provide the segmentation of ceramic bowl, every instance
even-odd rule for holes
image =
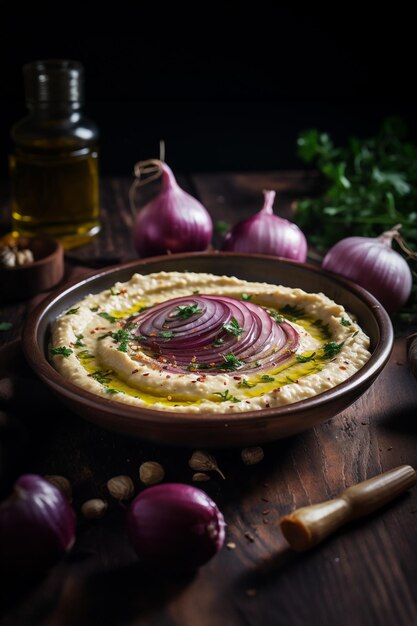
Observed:
[[[104,427],[158,443],[202,446],[253,445],[289,436],[307,429],[334,416],[357,400],[370,386],[388,361],[393,342],[392,326],[387,313],[374,297],[360,287],[315,267],[267,256],[232,253],[192,253],[150,258],[107,269],[51,295],[38,306],[25,325],[23,336],[23,350],[30,365],[49,388],[76,413]],[[210,272],[219,275],[232,275],[251,281],[261,281],[301,288],[310,292],[322,292],[342,305],[357,318],[359,323],[370,338],[372,356],[364,367],[343,383],[314,397],[281,407],[226,415],[207,413],[193,414],[182,412],[167,412],[129,406],[94,394],[76,386],[61,376],[49,363],[46,352],[52,322],[64,310],[68,309],[86,295],[108,289],[117,281],[127,281],[135,271],[146,274],[163,270],[179,271]]]
[[[55,239],[43,235],[30,237],[9,235],[1,239],[1,245],[15,246],[21,249],[31,249],[35,261],[24,265],[11,268],[0,266],[0,302],[9,302],[28,298],[52,288],[62,280],[64,273],[64,253],[62,245]]]

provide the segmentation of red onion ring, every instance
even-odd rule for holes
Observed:
[[[168,300],[128,319],[127,323],[135,328],[132,333],[137,338],[144,352],[153,358],[157,367],[176,372],[189,371],[211,373],[222,371],[222,373],[257,371],[276,366],[290,358],[299,345],[299,334],[287,321],[276,322],[266,310],[259,305],[225,296],[199,295],[191,295]],[[186,317],[179,315],[180,307],[194,307],[195,312]],[[227,369],[226,365],[227,357],[231,353],[239,362]],[[236,333],[229,331],[224,327],[232,322],[238,325]],[[217,340],[221,345],[214,345]]]

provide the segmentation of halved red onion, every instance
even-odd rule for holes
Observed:
[[[290,358],[299,345],[299,334],[287,321],[277,323],[265,309],[254,303],[225,296],[201,295],[193,295],[172,299],[159,304],[129,319],[129,324],[135,327],[134,333],[146,353],[155,359],[155,366],[177,372],[190,370],[203,373],[246,371],[252,372],[275,366]],[[238,361],[228,369],[227,364],[231,354]],[[179,307],[189,307],[188,316],[182,316]],[[231,323],[235,325],[236,332],[231,332],[226,328]]]

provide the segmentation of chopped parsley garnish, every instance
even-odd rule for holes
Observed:
[[[209,365],[208,364],[190,363],[187,367],[186,369],[189,371],[197,371],[207,369],[209,369]]]
[[[313,352],[311,355],[299,354],[296,355],[296,361],[300,363],[305,363],[313,360],[315,356],[316,352]]]
[[[276,312],[274,310],[268,309],[267,310],[267,311],[272,318],[278,323],[282,323],[284,320],[284,318]]]
[[[87,350],[83,350],[79,352],[77,356],[85,360],[94,358],[94,355]]]
[[[251,388],[257,385],[255,384],[257,383],[249,383],[248,380],[244,379],[239,382],[238,382],[237,386],[240,388]]]
[[[200,313],[203,311],[199,308],[198,304],[194,304],[190,305],[180,305],[176,307],[176,311],[175,316],[180,318],[182,319],[186,319],[194,315],[195,314]]]
[[[230,224],[227,223],[223,221],[220,220],[215,222],[214,227],[215,232],[220,235],[224,235],[228,232],[230,228]]]
[[[339,343],[335,342],[330,342],[328,343],[323,345],[323,348],[324,358],[329,359],[335,357],[340,351],[344,343],[344,342]]]
[[[244,332],[244,328],[240,326],[237,320],[233,317],[232,317],[229,323],[223,323],[223,327],[226,331],[235,336],[238,336]]]
[[[120,393],[118,390],[108,387],[105,390],[106,393],[112,395]]]
[[[111,333],[111,337],[120,344],[117,350],[123,352],[127,352],[127,348],[128,344],[132,339],[131,333],[128,329],[124,328],[118,330],[115,332]]]
[[[323,324],[323,321],[320,319],[316,319],[311,325],[319,329],[323,336],[324,337],[328,339],[331,338],[331,333],[328,324]]]
[[[78,348],[85,347],[85,345],[82,340],[83,340],[84,337],[83,334],[77,334],[76,337],[77,341],[74,343],[74,347]]]
[[[98,306],[93,306],[95,307],[90,307],[90,311],[95,312],[96,312],[100,309],[99,308]]]
[[[260,380],[263,382],[274,382],[275,380],[275,378],[269,375],[265,374],[260,377]]]
[[[193,289],[192,294],[197,295],[200,293],[200,290],[198,289],[195,290],[194,291]]]
[[[77,313],[80,307],[75,307],[77,308],[73,308],[69,310],[64,314],[66,315],[71,315]]]
[[[219,347],[225,343],[225,340],[222,338],[220,337],[216,339],[215,340],[212,345],[214,346],[212,347]]]
[[[344,327],[348,327],[351,326],[351,322],[348,320],[342,317],[340,321],[341,325],[346,326]]]
[[[218,369],[229,370],[235,370],[240,367],[244,365],[244,362],[240,360],[235,356],[233,352],[230,352],[224,356],[224,362],[217,365]]]
[[[73,352],[73,350],[65,346],[60,346],[62,347],[54,347],[50,348],[50,354],[54,356],[58,355],[66,357],[69,357]]]
[[[0,331],[8,331],[11,327],[12,329],[13,323],[9,322],[0,322]]]
[[[114,290],[113,286],[110,290],[110,294],[113,296],[117,296],[120,295],[120,292]]]
[[[241,299],[244,301],[249,301],[253,298],[253,294],[249,294],[243,293],[241,295]]]
[[[174,337],[175,335],[176,334],[172,331],[160,331],[159,333],[159,337],[167,339],[170,339]]]
[[[113,374],[113,370],[96,370],[96,371],[87,375],[102,384],[106,384],[110,382],[111,380],[111,374]]]
[[[300,318],[302,318],[305,314],[305,313],[304,309],[291,306],[287,304],[284,307],[279,310],[285,317],[291,321],[295,321]]]
[[[111,323],[115,323],[117,318],[113,316],[106,312],[101,312],[97,314],[99,315],[99,316],[105,319]]]
[[[358,330],[356,331],[352,334],[352,338],[358,335],[359,331]]]
[[[241,400],[235,397],[230,394],[229,390],[226,389],[224,392],[214,392],[214,395],[219,395],[221,399],[221,401],[230,401],[236,403],[240,402]]]

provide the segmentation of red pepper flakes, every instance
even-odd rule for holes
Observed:
[[[202,383],[206,382],[206,378],[205,377],[201,377],[196,380],[199,382],[204,382]]]
[[[172,377],[170,375],[166,375],[166,379],[170,379]]]
[[[267,402],[266,401],[265,406],[266,408],[270,408],[270,404]]]
[[[95,334],[95,332],[96,331],[92,330],[91,329],[90,334]]]
[[[134,374],[138,372],[140,370],[138,369],[134,369],[134,371],[133,369],[131,373]]]
[[[223,384],[226,386],[227,384],[226,380]]]
[[[273,389],[273,393],[279,393],[281,390],[282,389],[278,387],[278,388]]]
[[[209,364],[210,367],[215,367],[216,363],[215,365],[215,362],[212,362],[210,363]]]
[[[339,366],[339,369],[344,370],[348,369],[344,366]]]
[[[241,380],[242,377],[240,376],[234,376],[233,378],[236,380]]]
[[[349,364],[349,361],[345,360],[344,362],[345,364]]]
[[[120,290],[119,294],[123,294],[127,293],[127,289],[124,289]]]
[[[145,374],[141,374],[144,376],[149,376],[149,373],[143,373]]]

